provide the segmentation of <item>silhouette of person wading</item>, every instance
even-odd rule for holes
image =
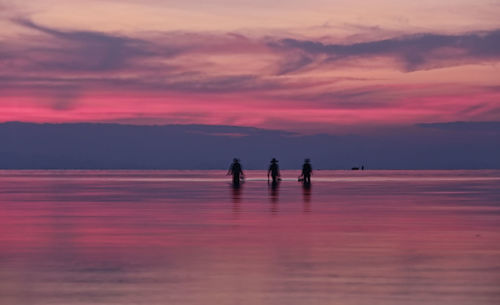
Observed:
[[[233,177],[233,185],[238,186],[240,185],[240,182],[244,175],[242,169],[242,167],[237,158],[234,158],[232,163],[228,171],[227,175],[230,175],[230,173]]]
[[[280,174],[279,167],[277,163],[279,162],[274,158],[271,161],[271,163],[268,170],[268,182],[271,175],[272,179],[272,183],[274,184],[277,184],[280,179],[279,180]]]
[[[305,161],[302,168],[302,172],[300,176],[299,177],[299,181],[303,181],[304,184],[310,184],[311,182],[312,167],[310,163],[310,159],[305,159]]]

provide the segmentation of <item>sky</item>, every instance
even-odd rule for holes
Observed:
[[[38,123],[63,123],[90,122],[140,124],[198,124],[243,126],[306,133],[344,134],[434,123],[500,121],[500,0],[456,0],[428,1],[376,0],[372,1],[346,0],[265,0],[166,1],[154,0],[73,0],[48,0],[26,1],[0,0],[0,122],[18,121]]]

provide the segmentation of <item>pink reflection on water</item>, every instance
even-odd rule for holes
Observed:
[[[277,187],[269,186],[262,172],[248,172],[249,180],[238,189],[233,189],[221,171],[2,171],[0,175],[0,304],[330,304],[499,304],[500,297],[500,171],[440,171],[436,172],[376,171],[357,173],[338,171],[318,171],[309,190],[292,179],[297,173],[284,171],[285,180]]]

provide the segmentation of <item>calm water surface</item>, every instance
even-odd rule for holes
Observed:
[[[296,180],[298,171],[284,171],[284,181],[276,188],[268,187],[264,172],[249,170],[247,181],[238,189],[233,189],[223,171],[0,171],[0,304],[14,305],[45,304],[305,304],[500,304],[500,171],[317,171],[311,188],[303,188]]]

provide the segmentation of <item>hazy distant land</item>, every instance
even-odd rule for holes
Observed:
[[[282,131],[230,126],[184,125],[146,126],[111,124],[39,124],[11,122],[0,124],[0,168],[5,169],[218,169],[227,168],[233,157],[239,157],[246,169],[264,169],[272,157],[279,158],[281,168],[299,168],[304,158],[311,158],[316,169],[349,169],[353,166],[365,165],[369,169],[500,169],[500,122],[464,122],[424,124],[403,128],[348,135],[329,135],[325,134],[305,135]]]

